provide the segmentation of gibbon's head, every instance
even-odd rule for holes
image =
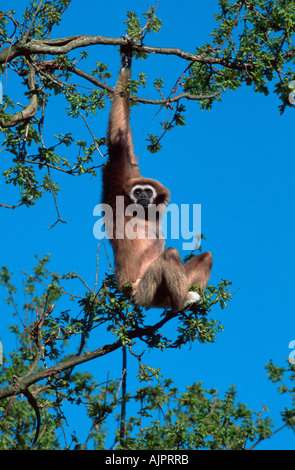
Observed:
[[[135,178],[137,179],[130,180],[128,184],[124,187],[125,193],[131,201],[133,203],[138,204],[146,208],[153,204],[167,204],[169,200],[169,190],[160,183],[158,181],[146,178]]]
[[[151,204],[153,204],[156,198],[157,194],[153,186],[149,185],[144,185],[136,184],[132,189],[130,194],[129,195],[129,196],[134,203],[142,205],[143,207],[147,207]]]

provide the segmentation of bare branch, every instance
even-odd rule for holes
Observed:
[[[17,57],[23,55],[25,56],[39,54],[43,54],[56,55],[65,54],[75,49],[92,45],[113,45],[118,46],[126,43],[126,39],[98,36],[78,35],[80,36],[72,36],[64,38],[51,39],[47,40],[34,40],[27,42],[20,40],[10,47],[3,49],[0,53],[0,64],[10,62]]]
[[[80,35],[47,40],[33,40],[26,43],[22,40],[9,47],[6,48],[0,52],[0,64],[12,61],[16,57],[23,55],[27,56],[37,54],[59,55],[64,54],[76,49],[94,45],[105,45],[120,46],[126,44],[126,37],[115,37],[93,36],[87,35]],[[196,62],[206,64],[218,64],[228,68],[239,70],[248,70],[256,67],[251,63],[238,63],[233,60],[210,56],[205,54],[199,55],[187,52],[177,48],[144,46],[133,44],[133,50],[139,52],[150,54],[173,55],[185,60],[192,62]]]
[[[27,199],[29,200],[21,201],[20,203],[12,205],[11,206],[0,203],[0,207],[11,209],[15,209],[25,204],[27,204],[28,206],[29,202],[33,199],[33,196],[31,196]]]

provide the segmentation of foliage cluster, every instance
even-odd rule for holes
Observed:
[[[209,286],[202,294],[202,303],[177,314],[165,310],[155,324],[147,324],[145,310],[133,306],[118,292],[113,274],[107,275],[100,288],[90,288],[76,272],[62,274],[49,272],[49,257],[43,257],[37,264],[32,275],[25,275],[23,308],[17,305],[20,296],[6,267],[0,270],[0,281],[8,293],[7,301],[22,326],[13,325],[9,328],[16,338],[16,348],[10,355],[4,354],[0,385],[0,449],[84,449],[88,448],[145,449],[239,449],[252,448],[275,432],[265,408],[256,413],[237,401],[237,394],[233,386],[220,398],[216,390],[206,390],[201,383],[194,383],[181,392],[173,385],[173,381],[162,377],[160,370],[142,362],[143,353],[134,352],[141,343],[145,348],[163,351],[191,344],[195,341],[211,344],[223,326],[215,317],[215,306],[225,308],[231,297],[228,281],[222,280],[218,286]],[[147,59],[151,53],[177,57],[183,61],[183,72],[176,78],[172,90],[167,88],[163,77],[154,80],[154,96],[150,98],[139,97],[139,92],[148,82],[148,76],[142,73],[126,87],[133,105],[146,104],[158,106],[164,117],[157,135],[147,134],[147,147],[152,153],[160,150],[166,132],[185,124],[186,101],[197,101],[201,109],[210,109],[226,90],[235,91],[243,85],[252,86],[254,91],[267,95],[271,90],[278,95],[281,113],[289,105],[290,83],[293,79],[294,60],[295,3],[282,0],[219,0],[219,9],[211,42],[196,47],[193,53],[174,48],[146,46],[147,34],[156,33],[161,29],[161,20],[156,16],[157,6],[149,8],[140,19],[135,12],[127,12],[126,36],[119,38],[86,35],[56,38],[56,30],[62,23],[62,15],[70,6],[71,0],[31,0],[21,18],[16,11],[0,11],[0,72],[4,78],[8,70],[23,91],[26,105],[17,103],[16,98],[4,95],[0,110],[0,129],[4,136],[3,148],[11,160],[3,175],[7,183],[18,188],[20,197],[14,205],[0,204],[2,208],[15,208],[23,205],[32,206],[47,193],[52,195],[57,213],[56,223],[61,221],[56,197],[61,188],[55,175],[95,177],[103,162],[105,138],[93,136],[88,120],[99,111],[103,111],[107,100],[111,98],[113,89],[109,84],[111,77],[107,64],[97,61],[89,68],[91,45],[118,46],[131,41],[135,59]],[[52,100],[65,104],[65,116],[82,121],[89,133],[89,141],[84,137],[66,131],[49,137],[45,117]],[[278,368],[271,361],[266,367],[270,380],[276,384],[280,393],[289,395],[292,402],[282,413],[283,427],[294,429],[294,367]],[[78,366],[121,349],[124,360],[121,378],[108,378],[99,384],[90,373],[77,370]],[[86,409],[89,420],[89,432],[83,443],[74,432],[68,437],[66,412],[67,404]],[[126,354],[136,357],[138,364],[138,389],[134,392],[126,390]],[[109,341],[95,350],[86,350],[95,331],[95,336]],[[64,285],[79,280],[85,290],[81,293]],[[128,413],[131,404],[136,412]],[[166,326],[176,325],[172,332]],[[109,442],[113,428],[113,444]]]
[[[114,276],[109,274],[98,292],[88,290],[82,297],[65,290],[65,283],[71,283],[78,278],[83,281],[76,273],[59,274],[50,272],[48,268],[49,257],[45,257],[37,262],[32,275],[26,275],[24,286],[24,297],[23,314],[17,304],[18,291],[12,282],[12,274],[4,267],[0,272],[0,281],[8,293],[6,300],[22,323],[22,330],[16,324],[9,327],[16,339],[16,349],[4,361],[0,382],[0,408],[2,415],[0,423],[0,449],[25,449],[31,446],[36,449],[104,449],[110,447],[110,434],[114,436],[113,449],[247,449],[273,434],[271,419],[265,414],[266,408],[256,413],[237,401],[237,393],[232,386],[222,399],[216,389],[206,390],[201,382],[187,386],[185,391],[181,392],[175,387],[172,379],[164,379],[159,369],[150,366],[142,362],[143,353],[137,355],[138,340],[150,349],[179,348],[196,340],[202,342],[213,342],[216,334],[222,328],[220,323],[209,318],[210,311],[217,303],[222,309],[231,296],[227,289],[229,283],[224,281],[216,288],[209,286],[203,296],[201,305],[178,315],[178,336],[175,341],[161,332],[166,324],[175,317],[165,311],[162,319],[154,325],[147,325],[144,311],[140,308],[134,308],[117,290]],[[105,338],[111,333],[110,338],[117,338],[105,353],[121,348],[138,359],[138,389],[133,393],[119,394],[126,371],[122,370],[122,377],[116,379],[108,377],[104,383],[98,383],[89,372],[76,371],[77,366],[102,355],[95,350],[92,354],[84,351],[93,330],[96,337]],[[89,418],[89,432],[84,442],[74,432],[68,437],[66,412],[67,404],[84,409]],[[278,368],[271,363],[266,366],[270,380],[279,385],[279,392],[294,395],[294,368]],[[40,411],[41,419],[38,440],[34,443],[36,413],[23,393],[28,387]],[[294,405],[282,413],[284,427],[294,428],[295,418]],[[133,411],[125,416],[123,437],[120,431],[121,411],[127,407]],[[69,297],[73,305],[71,309],[62,310],[64,296]],[[287,386],[285,380],[289,373],[291,385]]]
[[[149,47],[144,44],[148,34],[159,32],[162,22],[156,15],[157,7],[151,7],[144,13],[142,22],[136,13],[128,11],[126,23],[126,37],[110,38],[86,36],[55,39],[50,39],[51,32],[60,25],[63,13],[70,7],[70,0],[31,1],[20,19],[14,10],[0,12],[0,37],[3,48],[0,54],[0,70],[3,75],[7,69],[16,76],[30,102],[20,111],[16,111],[17,106],[14,99],[4,94],[3,103],[0,107],[0,123],[5,136],[4,143],[7,153],[11,155],[12,165],[4,173],[7,183],[17,186],[20,192],[19,202],[13,208],[21,204],[32,205],[47,192],[55,194],[61,189],[53,176],[53,171],[76,176],[84,174],[94,176],[101,165],[97,163],[97,156],[104,155],[104,136],[96,138],[91,131],[87,119],[104,109],[106,101],[114,90],[107,83],[111,77],[107,64],[97,61],[91,73],[85,72],[82,67],[90,60],[88,49],[94,44],[121,44],[128,40],[132,42],[135,58],[145,59],[152,53],[178,56],[185,61],[184,71],[175,81],[175,85],[171,91],[167,91],[163,78],[159,77],[154,82],[157,99],[142,98],[137,95],[139,87],[144,86],[149,77],[142,74],[130,84],[132,102],[158,105],[166,116],[157,135],[147,133],[147,148],[152,152],[157,152],[161,147],[161,142],[165,134],[176,126],[185,126],[185,100],[197,100],[203,109],[210,109],[216,100],[220,100],[225,90],[235,90],[245,84],[266,95],[272,90],[279,96],[281,113],[289,105],[290,83],[293,79],[295,2],[261,0],[219,1],[220,12],[215,15],[217,26],[212,33],[212,42],[196,47],[194,54],[178,49]],[[49,101],[60,96],[66,100],[66,114],[81,119],[90,131],[91,142],[70,133],[56,135],[49,141],[44,120]],[[81,47],[78,57],[71,52]]]

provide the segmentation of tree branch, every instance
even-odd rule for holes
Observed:
[[[93,351],[87,351],[80,355],[72,357],[58,364],[35,373],[29,373],[23,377],[17,378],[10,384],[0,390],[0,400],[8,397],[22,393],[24,394],[28,387],[42,380],[50,378],[76,366],[110,353],[122,347],[122,341],[120,340],[113,343],[105,345]],[[128,338],[131,339],[140,338],[151,335],[169,321],[177,315],[177,313],[168,313],[164,318],[154,325],[152,325],[142,328],[137,328],[128,332]]]
[[[4,49],[0,52],[0,64],[9,62],[21,55],[27,56],[37,54],[59,55],[64,54],[76,49],[94,45],[105,45],[120,46],[126,44],[126,37],[115,37],[93,36],[87,35],[80,35],[47,40],[33,40],[26,43],[23,40],[19,41],[12,46]],[[256,67],[251,63],[238,63],[233,60],[205,55],[198,55],[184,51],[178,48],[145,46],[133,44],[132,48],[135,51],[150,54],[173,55],[185,60],[192,62],[197,62],[205,64],[216,64],[233,69],[240,70],[248,70]]]
[[[34,438],[30,447],[30,449],[32,449],[36,443],[39,435],[40,430],[41,418],[39,409],[36,400],[32,394],[28,389],[27,389],[23,391],[24,396],[27,398],[29,403],[33,408],[35,412],[36,418],[35,430],[35,434]]]
[[[126,408],[126,393],[127,387],[126,389],[127,381],[126,382],[127,374],[127,353],[126,346],[125,344],[122,348],[122,381],[121,379],[122,385],[122,399],[121,406],[120,427],[120,444],[122,445],[124,444],[125,434],[125,430]]]
[[[35,68],[40,70],[41,75],[42,73],[42,69],[50,68],[51,70],[55,68],[59,70],[63,68],[61,64],[55,64],[51,60],[40,64],[29,65],[28,80],[28,87],[31,93],[30,102],[28,106],[23,109],[25,110],[15,113],[10,119],[2,120],[0,118],[0,124],[2,128],[7,128],[16,126],[20,122],[34,117],[38,108],[38,102],[36,85]],[[182,93],[176,96],[162,99],[151,99],[138,97],[134,95],[130,95],[131,100],[138,103],[157,105],[165,105],[185,99],[198,101],[203,100],[212,99],[219,95],[224,91],[219,91],[211,94],[199,95],[195,95],[188,93]],[[112,94],[114,93],[114,88],[107,85],[91,75],[76,67],[66,65],[66,70],[67,70],[87,80],[97,87],[106,90]],[[46,75],[47,78],[55,79],[47,74]],[[84,116],[80,113],[79,113],[83,118],[85,120]],[[95,144],[98,151],[99,151],[96,142]]]
[[[30,25],[28,31],[25,35],[26,40],[28,38],[29,38],[34,25],[38,15],[42,7],[43,1],[44,0],[40,0],[39,3],[39,4],[35,12],[34,16]]]
[[[47,40],[33,40],[26,43],[23,39],[8,47],[0,51],[0,64],[10,62],[17,57],[22,55],[26,56],[30,55],[41,54],[56,55],[65,54],[75,49],[92,45],[111,45],[118,46],[126,43],[126,39],[98,36],[78,35],[80,36],[72,36],[64,38],[60,38]]]
[[[0,124],[2,128],[6,128],[15,126],[20,122],[32,118],[36,114],[38,107],[38,99],[36,85],[36,80],[34,67],[30,63],[28,66],[28,77],[27,75],[28,86],[30,93],[30,101],[28,106],[21,111],[14,114],[11,119],[4,120],[0,119]]]
[[[142,98],[132,94],[131,93],[130,98],[133,102],[145,104],[159,105],[163,105],[179,101],[182,99],[195,100],[199,101],[200,100],[212,99],[220,94],[224,91],[219,91],[214,93],[205,95],[195,95],[188,93],[182,93],[171,98],[155,99]],[[66,65],[66,70],[75,74],[85,79],[97,87],[105,90],[112,94],[114,93],[114,88],[106,84],[99,80],[95,77],[80,69],[76,67]],[[55,64],[51,61],[47,61],[40,64],[39,65],[42,69],[47,67],[51,69],[55,68],[59,70],[64,67],[60,64]]]

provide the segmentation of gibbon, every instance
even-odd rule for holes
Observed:
[[[124,291],[128,282],[131,289],[131,299],[134,304],[147,307],[171,308],[175,311],[179,311],[191,304],[200,300],[199,294],[188,290],[193,285],[206,287],[210,276],[212,264],[212,254],[208,252],[203,253],[183,264],[177,249],[171,248],[165,249],[165,241],[160,228],[160,222],[161,216],[169,200],[169,190],[156,180],[142,177],[139,168],[137,159],[134,153],[133,142],[129,118],[129,97],[125,86],[131,76],[132,45],[123,45],[121,49],[121,66],[111,107],[107,132],[107,143],[109,155],[109,159],[103,170],[103,203],[112,206],[112,219],[106,228],[107,233],[113,246],[117,280],[120,291]],[[137,232],[135,237],[132,222],[135,213],[137,212],[136,221]],[[152,207],[160,208],[154,217],[149,217]],[[122,203],[118,210],[117,199],[120,195]]]

